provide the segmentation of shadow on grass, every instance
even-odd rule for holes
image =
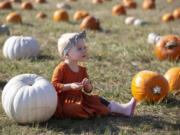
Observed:
[[[152,131],[152,129],[154,130],[158,130],[160,131],[164,129],[168,129],[175,130],[180,129],[180,124],[174,124],[167,121],[162,120],[162,118],[158,116],[159,117],[148,115],[143,115],[139,116],[135,116],[131,118],[124,117],[118,116],[109,116],[98,118],[85,119],[81,120],[69,119],[57,119],[53,118],[46,122],[37,125],[41,128],[45,128],[52,131],[56,132],[60,132],[66,134],[80,134],[84,133],[97,134],[118,134],[118,133],[123,131],[124,130],[128,130],[128,132],[133,134],[134,133],[138,130],[142,131],[144,130],[148,130]],[[28,125],[31,126],[36,126],[34,125]]]
[[[0,81],[0,89],[3,89],[7,82],[4,81]]]
[[[42,61],[43,59],[43,61],[46,60],[54,60],[54,57],[49,55],[44,54],[40,54],[37,58],[37,59]]]
[[[33,27],[33,24],[27,23],[22,23],[22,25],[26,26]]]
[[[173,97],[168,97],[163,104],[165,104],[167,108],[177,107],[180,108],[180,100],[177,99]]]
[[[40,54],[40,55],[37,56],[39,57],[32,58],[31,61],[41,61],[54,60],[54,57],[49,55],[44,54]]]

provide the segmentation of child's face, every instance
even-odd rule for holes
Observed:
[[[73,46],[68,52],[68,58],[72,60],[79,61],[84,61],[86,59],[87,55],[87,50],[84,42],[83,39],[78,39],[77,45]]]

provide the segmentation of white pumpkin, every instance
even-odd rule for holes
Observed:
[[[0,35],[3,34],[11,35],[10,34],[10,30],[8,26],[6,25],[1,25],[0,28]]]
[[[12,78],[5,86],[2,93],[2,105],[7,115],[12,119],[18,122],[19,123],[30,123],[47,121],[54,113],[56,109],[57,103],[57,95],[55,90],[51,83],[46,79],[40,76],[33,74],[22,74]]]
[[[31,37],[15,36],[13,36],[9,38],[5,41],[5,43],[3,47],[3,53],[6,58],[13,59],[20,59],[36,57],[39,53],[40,47],[36,40],[35,40]]]
[[[136,18],[134,17],[127,17],[125,20],[125,24],[133,24]]]
[[[137,19],[134,21],[134,25],[137,26],[141,26],[146,24],[150,24],[149,23],[145,21],[140,19]]]
[[[149,44],[154,44],[163,36],[160,36],[154,33],[150,33],[148,36],[148,39],[147,40]]]
[[[66,3],[57,3],[56,6],[58,9],[68,9],[66,10],[71,9],[71,5],[70,5]]]

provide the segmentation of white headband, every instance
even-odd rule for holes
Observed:
[[[84,31],[77,34],[71,38],[70,38],[68,43],[66,47],[64,49],[62,53],[62,56],[66,56],[66,55],[68,51],[73,45],[77,45],[78,39],[82,38],[81,39],[87,38],[86,37],[86,32],[84,29]]]

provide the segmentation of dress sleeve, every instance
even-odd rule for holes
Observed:
[[[63,80],[63,68],[61,66],[57,66],[54,71],[53,73],[52,80],[51,82],[54,87],[55,87],[57,93],[61,93],[62,91],[63,85],[64,87]]]

